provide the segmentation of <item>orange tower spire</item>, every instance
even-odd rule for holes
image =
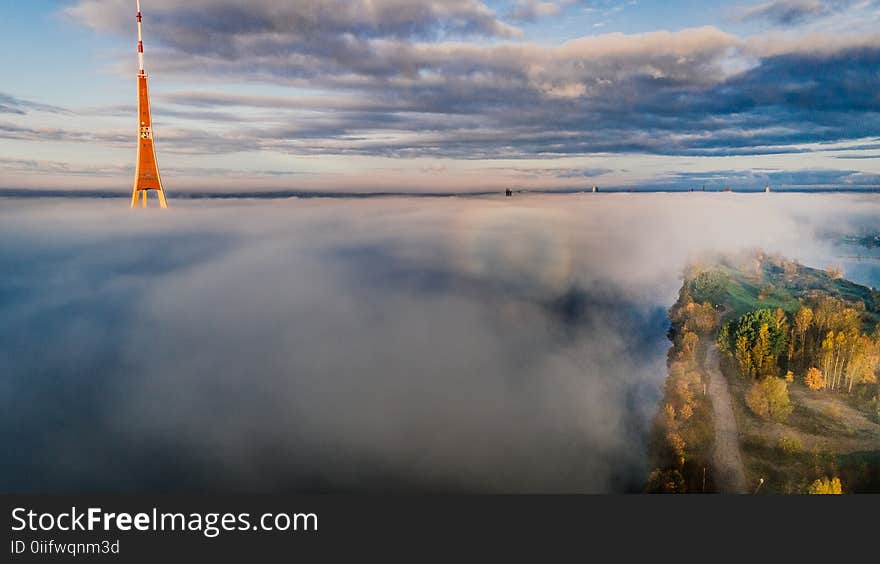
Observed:
[[[142,17],[140,7],[140,0],[137,1],[138,53],[139,71],[137,76],[138,88],[138,106],[139,128],[136,171],[131,206],[135,208],[140,200],[142,207],[147,207],[147,195],[150,190],[156,190],[161,208],[167,208],[167,201],[158,168],[154,144],[148,89],[148,77],[144,69],[144,53],[142,31]]]

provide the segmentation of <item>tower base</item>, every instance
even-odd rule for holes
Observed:
[[[147,195],[150,190],[143,190],[134,189],[131,202],[131,208],[136,208],[140,201],[142,209],[147,207]],[[155,190],[157,193],[161,209],[167,209],[168,207],[166,198],[163,190]]]

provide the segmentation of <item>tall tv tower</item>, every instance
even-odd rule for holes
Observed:
[[[148,77],[144,69],[144,53],[142,31],[142,16],[140,6],[140,0],[137,0],[138,55],[139,71],[137,76],[138,86],[138,105],[139,127],[136,169],[131,205],[134,209],[140,200],[143,208],[147,208],[147,195],[150,190],[156,190],[161,208],[167,208],[167,203],[158,168],[154,144],[148,89]]]

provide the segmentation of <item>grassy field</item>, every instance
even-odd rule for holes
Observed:
[[[725,318],[731,319],[755,310],[767,308],[781,308],[789,313],[795,312],[801,299],[806,299],[819,292],[853,303],[863,303],[866,309],[864,318],[866,327],[872,329],[880,322],[880,293],[842,278],[834,273],[805,266],[776,257],[754,256],[723,259],[702,274],[713,276],[712,280],[701,282],[698,277],[690,280],[691,292],[696,301],[708,301],[726,308]]]
[[[794,383],[791,387],[791,397],[795,410],[784,423],[762,420],[751,413],[744,399],[750,383],[739,375],[732,362],[722,362],[722,371],[728,380],[735,403],[734,407],[741,438],[741,446],[748,482],[756,487],[760,479],[765,479],[761,492],[785,494],[803,492],[812,481],[821,476],[841,476],[847,493],[880,493],[880,425],[870,421],[838,395],[829,395],[822,398],[825,408],[818,408],[807,399],[811,393],[802,384]]]

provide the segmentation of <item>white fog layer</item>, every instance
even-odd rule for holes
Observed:
[[[10,448],[0,465],[0,483],[8,491],[377,491],[586,492],[639,491],[647,474],[645,441],[666,374],[666,310],[675,300],[687,260],[702,253],[761,248],[815,266],[840,265],[860,283],[878,284],[878,265],[836,263],[832,233],[849,233],[880,224],[880,196],[816,194],[696,194],[614,194],[485,198],[418,198],[173,201],[171,210],[131,211],[124,200],[0,199],[0,437]]]

